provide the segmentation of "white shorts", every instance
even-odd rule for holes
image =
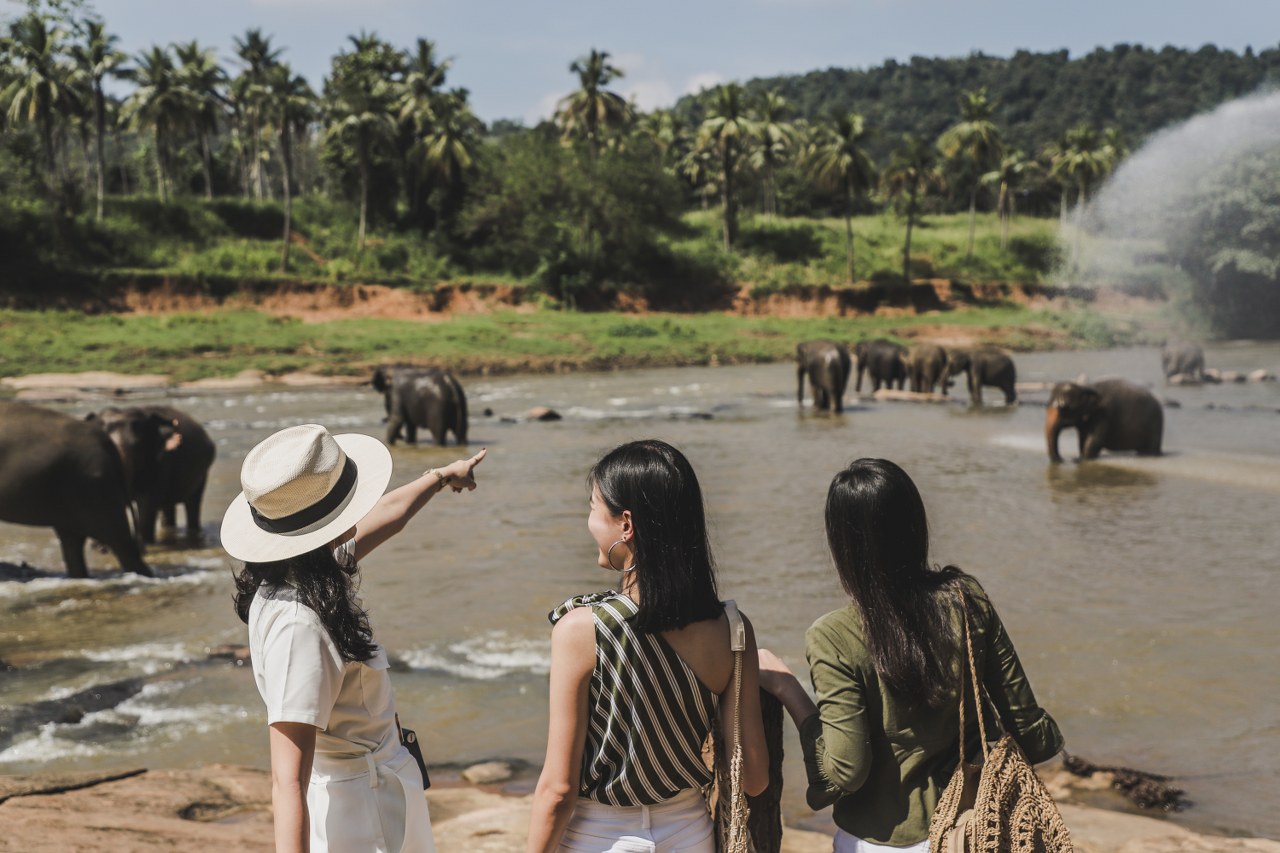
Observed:
[[[918,843],[904,847],[895,847],[873,843],[857,837],[840,829],[837,829],[833,847],[833,853],[928,853],[929,847],[927,839]]]
[[[310,853],[435,853],[428,808],[422,786],[422,777],[415,761],[401,746],[391,761],[368,766],[362,761],[350,762],[358,766],[366,766],[364,772],[326,776],[321,782],[314,777],[306,794],[310,818]]]
[[[698,790],[689,789],[662,803],[652,806],[621,807],[605,805],[583,798],[577,800],[574,813],[563,836],[559,849],[565,853],[715,853],[714,826],[709,816],[706,801]]]

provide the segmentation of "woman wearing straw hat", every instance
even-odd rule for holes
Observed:
[[[236,612],[248,624],[254,679],[268,710],[276,850],[433,853],[434,846],[420,771],[400,740],[385,651],[374,641],[368,617],[354,594],[359,561],[402,528],[438,492],[449,486],[456,492],[475,489],[474,469],[486,452],[429,471],[408,484],[383,495],[393,470],[390,453],[378,439],[359,434],[331,435],[322,425],[310,424],[283,429],[252,448],[241,470],[242,491],[224,515],[221,536],[225,551],[246,565],[237,578]]]

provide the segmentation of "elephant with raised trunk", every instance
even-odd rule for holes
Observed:
[[[828,340],[802,342],[797,345],[796,352],[798,388],[797,402],[803,406],[805,377],[808,376],[812,388],[815,407],[822,411],[833,410],[837,414],[843,412],[843,399],[852,365],[850,353],[844,345]]]
[[[896,384],[898,390],[903,389],[907,376],[906,348],[885,339],[878,339],[870,341],[860,341],[854,345],[854,354],[857,360],[857,376],[855,391],[861,393],[864,372],[870,375],[873,392],[879,390],[882,385],[891,389]]]
[[[97,424],[43,408],[20,403],[0,402],[0,521],[53,528],[59,540],[67,574],[78,579],[88,576],[83,547],[89,537],[108,547],[124,571],[152,576],[129,524],[130,494],[121,454],[105,430]],[[149,447],[163,447],[172,436],[172,427],[166,429],[148,417],[131,425]]]
[[[467,402],[461,385],[448,369],[407,367],[376,368],[371,385],[383,393],[387,416],[386,443],[393,446],[403,430],[407,443],[416,443],[418,427],[430,430],[436,445],[444,446],[447,442],[447,433],[452,432],[458,445],[467,444],[468,417]]]
[[[911,391],[918,393],[933,393],[935,386],[940,386],[940,393],[947,394],[949,386],[947,369],[949,361],[948,352],[942,347],[934,344],[922,343],[913,347],[907,358],[907,365]]]
[[[969,349],[954,349],[949,351],[949,376],[966,375],[971,406],[983,406],[982,391],[983,386],[997,387],[1003,392],[1006,405],[1011,405],[1017,400],[1016,389],[1016,369],[1012,358],[1008,353],[996,347],[984,345]]]
[[[121,451],[126,467],[126,474],[137,509],[139,534],[145,544],[155,543],[158,517],[162,515],[167,529],[176,530],[176,511],[179,504],[184,507],[187,541],[196,542],[201,538],[201,506],[209,470],[216,456],[215,444],[198,420],[186,412],[166,406],[146,406],[129,410],[107,409],[96,416]],[[177,437],[156,459],[140,461],[133,446],[139,441],[139,434],[128,427],[130,412],[155,420],[157,424],[171,426]]]
[[[1160,403],[1148,390],[1125,380],[1111,379],[1088,384],[1068,382],[1055,384],[1046,411],[1045,433],[1050,460],[1058,464],[1063,461],[1058,451],[1058,437],[1064,428],[1076,427],[1078,433],[1080,459],[1096,459],[1102,451],[1135,451],[1140,455],[1159,455],[1162,451],[1163,411]]]
[[[1191,382],[1203,382],[1205,378],[1205,367],[1203,350],[1199,345],[1188,343],[1170,343],[1165,346],[1161,355],[1163,372],[1167,380],[1180,374]]]

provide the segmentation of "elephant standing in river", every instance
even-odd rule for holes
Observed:
[[[123,452],[124,445],[139,440],[136,432],[130,433],[121,420],[125,413],[118,409],[103,410],[97,417],[126,459],[126,474],[138,512],[138,527],[143,543],[151,544],[156,541],[157,516],[163,515],[166,527],[171,531],[176,530],[176,511],[178,503],[184,507],[187,540],[194,542],[201,538],[201,505],[209,470],[216,456],[215,444],[198,420],[186,412],[166,406],[146,406],[133,410],[162,424],[171,425],[179,439],[155,460],[147,460],[148,470],[138,463],[136,454]]]
[[[949,387],[949,379],[947,371],[949,357],[946,349],[934,344],[924,343],[913,347],[906,359],[911,391],[919,393],[932,393],[936,385],[940,387],[941,394],[946,394]]]
[[[983,406],[982,386],[992,386],[1001,389],[1004,395],[1006,405],[1011,405],[1017,400],[1016,389],[1016,368],[1010,355],[1001,349],[990,346],[980,346],[970,349],[954,349],[949,352],[949,376],[966,373],[971,406]]]
[[[844,345],[827,340],[820,340],[798,343],[796,350],[798,390],[797,401],[803,405],[805,375],[809,377],[813,393],[815,407],[822,411],[831,410],[838,414],[843,412],[843,399],[852,365],[850,353]]]
[[[446,369],[432,368],[396,367],[388,370],[381,368],[375,370],[372,386],[383,393],[388,419],[386,433],[386,443],[393,446],[403,430],[407,443],[416,443],[418,427],[423,427],[431,432],[436,444],[442,446],[447,443],[447,433],[452,431],[459,446],[467,443],[468,415],[465,393],[457,379]]]
[[[1078,431],[1080,459],[1096,459],[1102,450],[1121,451],[1135,450],[1139,455],[1159,455],[1162,451],[1163,415],[1161,404],[1148,390],[1124,380],[1100,380],[1090,385],[1067,382],[1055,385],[1048,404],[1045,425],[1045,432],[1050,460],[1056,463],[1063,462],[1058,450],[1058,437],[1064,428],[1075,427]]]
[[[88,577],[83,548],[88,537],[110,548],[123,570],[151,576],[129,522],[130,494],[121,455],[106,432],[96,424],[47,409],[21,403],[0,402],[0,521],[36,526],[52,526],[58,537],[68,577]],[[173,434],[149,418],[132,426],[162,447]]]
[[[1204,356],[1203,349],[1197,344],[1178,344],[1170,343],[1165,346],[1162,352],[1162,366],[1165,377],[1169,379],[1177,375],[1181,375],[1193,382],[1202,382],[1204,378]]]
[[[855,391],[860,394],[864,372],[870,373],[873,392],[879,390],[882,385],[891,389],[895,384],[900,391],[904,386],[907,376],[906,348],[887,340],[879,339],[871,341],[860,341],[854,345],[854,354],[857,360],[857,376]]]

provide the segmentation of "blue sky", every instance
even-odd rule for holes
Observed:
[[[1280,43],[1280,0],[694,0],[591,0],[211,0],[95,0],[94,5],[131,53],[153,44],[196,39],[217,49],[226,62],[232,58],[232,35],[260,26],[286,48],[285,58],[318,87],[331,57],[353,33],[366,29],[407,48],[419,35],[434,40],[443,55],[455,58],[448,84],[469,88],[474,109],[483,119],[514,118],[533,121],[550,113],[556,100],[573,88],[568,63],[593,47],[609,51],[627,76],[615,86],[647,109],[669,105],[682,94],[723,81],[834,67],[868,68],[894,57],[964,55],[974,50],[1004,56],[1020,48],[1042,51],[1066,48],[1074,55],[1121,42],[1196,48],[1207,43],[1239,51],[1251,44],[1257,51]]]

